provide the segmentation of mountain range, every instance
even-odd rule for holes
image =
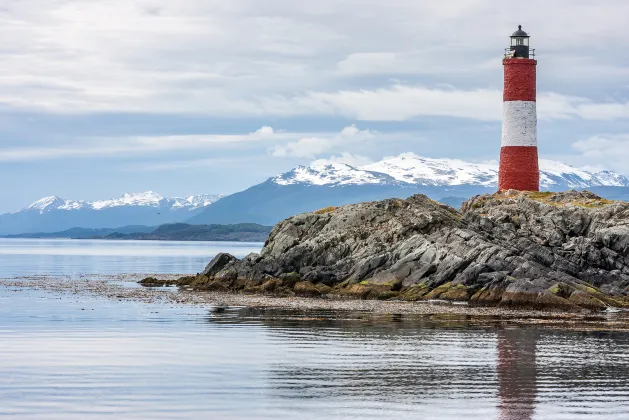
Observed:
[[[235,223],[246,221],[269,225],[295,214],[327,207],[395,197],[406,198],[414,194],[421,193],[452,206],[457,207],[468,198],[476,195],[496,192],[498,182],[498,163],[474,163],[453,159],[429,159],[410,153],[406,153],[379,162],[359,167],[341,163],[332,163],[297,167],[290,171],[269,179],[244,191],[227,196],[190,219],[190,223],[200,224],[211,223]],[[588,189],[608,199],[629,199],[629,179],[612,171],[589,171],[573,167],[557,161],[540,160],[540,180],[542,190],[555,191]]]
[[[113,199],[94,201],[67,200],[54,196],[43,198],[20,210],[0,215],[0,235],[6,235],[39,232],[54,232],[61,231],[75,227],[88,228],[115,228],[128,225],[145,225],[153,226],[182,221],[194,216],[204,208],[220,199],[223,195],[205,195],[191,196],[184,198],[166,198],[154,192],[150,191],[142,193],[127,193]]]
[[[74,227],[91,228],[112,228],[128,225],[159,225],[169,223],[184,222],[197,225],[252,223],[272,225],[289,216],[326,207],[395,197],[406,198],[418,192],[455,207],[471,196],[496,192],[499,166],[495,163],[473,163],[455,159],[433,159],[407,153],[361,167],[340,163],[329,163],[298,167],[230,196],[204,195],[181,198],[165,198],[156,193],[125,194],[115,199],[91,202],[66,200],[56,197],[44,198],[19,211],[0,215],[0,235],[60,231]],[[555,191],[588,189],[608,199],[629,199],[629,178],[611,171],[589,171],[554,161],[540,160],[540,180],[542,190]]]

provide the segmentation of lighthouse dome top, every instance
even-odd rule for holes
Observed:
[[[534,50],[529,47],[530,36],[526,32],[522,30],[522,25],[518,25],[518,30],[513,33],[510,38],[511,40],[510,47],[506,49],[505,54],[505,59],[514,58],[523,58],[528,59],[534,56]]]
[[[529,36],[526,32],[522,30],[522,25],[518,25],[518,30],[514,32],[511,36],[512,37],[529,37]]]

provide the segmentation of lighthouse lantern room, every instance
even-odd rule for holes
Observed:
[[[512,189],[526,191],[539,191],[539,169],[537,145],[536,79],[536,70],[537,62],[534,58],[534,50],[529,47],[529,35],[519,26],[518,30],[511,35],[511,46],[506,49],[503,61],[504,70],[503,123],[499,176],[499,190],[505,190]]]
[[[509,49],[513,57],[525,58],[529,58],[530,51],[529,48],[529,42],[530,36],[526,32],[522,30],[522,26],[518,25],[518,30],[511,35],[511,45]]]

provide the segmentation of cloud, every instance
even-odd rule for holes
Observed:
[[[314,157],[332,148],[334,144],[332,140],[330,139],[314,137],[306,137],[294,142],[281,146],[276,146],[271,150],[271,155],[277,157],[287,157],[310,158]]]
[[[279,157],[314,158],[335,148],[342,147],[347,147],[348,143],[362,141],[373,138],[375,134],[368,130],[359,130],[355,125],[351,125],[342,129],[338,134],[313,137],[304,137],[294,142],[276,146],[269,151],[272,156]]]
[[[272,127],[266,126],[264,126],[254,132],[253,133],[261,137],[269,137],[273,135],[274,134],[274,130]]]
[[[572,147],[580,154],[571,158],[577,165],[587,167],[611,169],[625,173],[629,173],[629,134],[624,133],[620,134],[598,135],[572,143]]]
[[[598,103],[586,98],[575,96],[569,96],[552,93],[541,93],[538,97],[538,112],[541,119],[569,119],[577,117],[584,120],[605,120],[624,119],[629,118],[629,102],[616,102]]]
[[[496,0],[455,0],[440,3],[424,0],[397,0],[395,9],[378,0],[319,0],[316,6],[291,0],[276,0],[266,5],[257,0],[189,0],[180,4],[164,0],[94,0],[87,2],[76,0],[31,0],[27,2],[8,2],[0,12],[0,36],[4,46],[0,54],[0,103],[13,109],[72,114],[97,113],[144,113],[195,114],[234,118],[257,116],[338,115],[372,121],[402,121],[420,116],[447,116],[495,121],[499,116],[500,55],[516,23],[510,10],[496,7]],[[586,86],[626,80],[629,63],[622,55],[609,53],[624,49],[626,37],[625,15],[629,8],[625,0],[607,0],[604,8],[583,0],[531,0],[518,16],[532,32],[543,64],[544,54],[553,57],[565,57],[565,47],[578,39],[582,49],[573,54],[590,55],[575,70],[563,61],[557,62],[572,74],[595,62],[597,68],[615,69],[602,79],[597,71],[580,71],[581,81],[563,94],[576,96]],[[590,119],[627,118],[627,100],[584,104],[578,111],[580,117]],[[558,18],[574,23],[569,31],[557,24]],[[443,83],[458,87],[451,91],[435,88]],[[391,86],[391,79],[403,76],[398,86]],[[557,113],[570,114],[571,103]]]
[[[9,162],[20,162],[85,157],[111,157],[123,155],[138,155],[171,151],[214,149],[227,149],[260,143],[289,141],[301,137],[305,133],[275,132],[270,126],[265,126],[253,132],[245,134],[227,134],[173,135],[88,138],[75,139],[71,144],[54,147],[0,148],[0,161]]]
[[[294,157],[313,158],[332,149],[354,142],[370,139],[375,134],[368,130],[360,130],[354,126],[345,127],[341,132],[314,132],[310,133],[278,131],[269,126],[264,126],[254,132],[242,134],[212,134],[145,136],[87,138],[78,139],[70,144],[55,147],[0,148],[0,162],[22,162],[86,157],[109,158],[120,156],[141,156],[178,151],[223,151],[245,147],[250,148],[275,144],[271,149],[271,155],[281,157]],[[179,164],[175,162],[169,165],[173,167]]]
[[[350,166],[359,167],[374,163],[372,159],[364,156],[352,154],[348,152],[344,152],[339,155],[334,155],[327,158],[318,159],[312,162],[311,161],[311,165],[327,165],[337,163],[342,163],[350,165]]]
[[[617,134],[613,135],[601,135],[590,137],[590,138],[573,143],[573,148],[585,156],[595,158],[603,158],[608,157],[616,159],[622,159],[629,158],[629,134]]]
[[[416,75],[438,75],[477,74],[492,68],[498,68],[502,65],[499,60],[491,60],[492,65],[485,61],[476,58],[466,61],[466,65],[461,65],[461,57],[468,55],[470,46],[463,44],[425,44],[421,43],[409,50],[403,51],[358,52],[352,53],[337,63],[337,69],[342,75],[351,76],[405,75],[404,77]]]

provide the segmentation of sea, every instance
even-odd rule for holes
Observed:
[[[621,332],[566,330],[506,323],[483,327],[456,318],[451,322],[395,313],[382,315],[328,311],[295,312],[281,309],[216,308],[116,300],[12,285],[12,279],[37,282],[41,277],[92,278],[128,273],[198,273],[217,252],[229,252],[239,257],[261,250],[261,243],[176,242],[0,239],[0,419],[249,419],[479,419],[517,420],[540,419],[629,419],[629,334]]]

